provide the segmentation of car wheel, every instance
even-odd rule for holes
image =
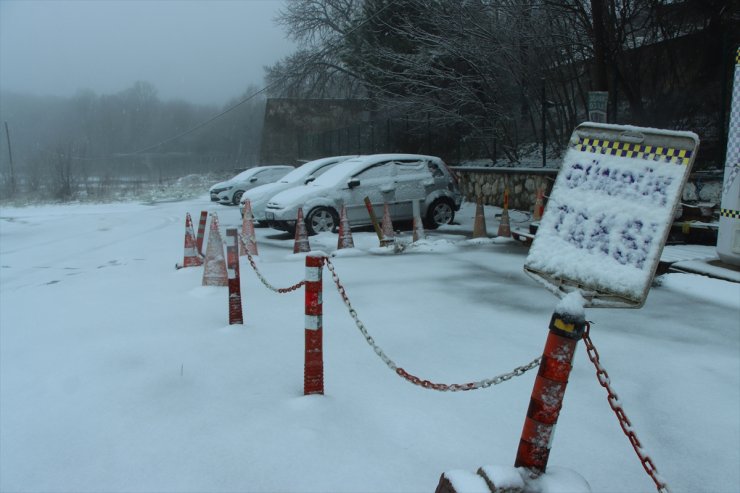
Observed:
[[[238,206],[243,195],[244,191],[240,190],[237,190],[234,194],[232,200],[233,204]]]
[[[439,226],[452,223],[454,219],[454,209],[449,200],[439,198],[439,199],[434,200],[428,209],[425,220],[425,227],[429,229],[435,229]]]
[[[309,212],[305,220],[307,232],[310,235],[314,235],[321,232],[334,232],[338,226],[339,220],[337,213],[332,209],[325,207],[316,207]]]

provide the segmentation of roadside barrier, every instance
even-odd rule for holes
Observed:
[[[413,213],[413,225],[412,242],[416,242],[422,240],[426,238],[426,235],[420,213],[420,200],[415,200],[412,205]]]
[[[478,197],[476,206],[476,210],[474,222],[473,233],[472,237],[475,239],[478,238],[487,238],[488,235],[486,225],[484,213],[484,208],[481,197]]]
[[[305,300],[305,347],[304,370],[304,395],[317,394],[324,394],[323,352],[323,324],[322,267],[324,260],[323,254],[306,255]]]
[[[533,213],[533,220],[537,221],[541,220],[544,209],[544,190],[541,188],[537,188],[536,196]]]
[[[228,287],[229,291],[229,324],[243,324],[243,318],[241,297],[239,267],[239,235],[236,228],[230,228],[226,230],[227,244],[226,248],[227,254]]]
[[[501,218],[497,234],[498,237],[511,237],[510,222],[508,207],[509,197],[509,192],[507,187],[504,191],[503,209],[502,211]]]
[[[337,249],[350,248],[354,248],[354,244],[351,229],[346,213],[346,207],[342,205],[340,216]]]
[[[251,266],[262,283],[269,289],[278,293],[288,293],[305,286],[305,310],[304,395],[324,394],[323,335],[323,265],[327,267],[339,294],[357,328],[375,353],[391,371],[408,382],[426,389],[442,392],[455,392],[482,389],[497,385],[539,367],[535,381],[516,456],[515,469],[533,480],[545,473],[553,434],[561,408],[578,340],[584,339],[589,358],[595,366],[598,382],[608,391],[608,401],[646,472],[654,482],[659,492],[669,493],[668,486],[659,474],[651,458],[645,451],[623,409],[606,371],[601,364],[598,352],[590,338],[590,323],[582,316],[555,312],[550,322],[548,336],[542,356],[512,370],[494,377],[463,383],[436,383],[411,374],[389,357],[370,334],[354,308],[331,260],[320,251],[307,255],[305,279],[287,288],[276,288],[269,283],[258,269],[249,251],[247,255]],[[441,493],[456,493],[446,473],[441,476],[436,492]],[[488,478],[484,467],[477,472],[492,493],[503,491]],[[516,491],[528,491],[527,481],[523,481],[524,488]]]
[[[385,202],[381,226],[382,235],[381,246],[390,245],[393,241],[395,236],[391,219],[390,214],[389,206],[387,202]]]
[[[606,389],[608,393],[608,401],[611,408],[614,412],[624,433],[628,438],[643,467],[647,473],[654,482],[659,492],[668,493],[669,489],[666,482],[660,475],[650,457],[646,452],[636,435],[631,423],[623,409],[617,394],[611,386],[611,381],[607,372],[601,364],[599,354],[594,345],[590,337],[590,325],[594,322],[586,322],[585,330],[583,334],[583,338],[587,349],[587,353],[590,360],[595,366],[597,378],[600,385]]]
[[[310,252],[310,247],[302,208],[299,208],[298,210],[295,228],[295,239],[293,253],[299,253]]]
[[[225,260],[224,256],[223,241],[219,231],[218,217],[216,213],[212,213],[211,224],[205,258],[203,278],[202,284],[205,286],[228,286],[228,280]]]
[[[188,267],[199,266],[203,264],[203,258],[198,252],[194,235],[192,220],[190,214],[186,212],[184,248],[184,257],[182,265],[176,264],[177,269]]]
[[[205,231],[207,222],[208,212],[206,211],[201,211],[197,235],[196,240],[197,250],[202,257],[203,253],[203,244]]]
[[[252,210],[250,200],[245,199],[244,214],[242,222],[242,226],[241,235],[239,236],[240,250],[240,256],[244,256],[248,253],[254,255],[258,255],[258,250],[256,242],[256,237]]]
[[[577,344],[585,330],[585,321],[582,317],[556,311],[551,320],[539,371],[534,384],[515,462],[515,467],[524,467],[544,473],[547,465],[552,439],[562,405],[563,398],[567,385]]]

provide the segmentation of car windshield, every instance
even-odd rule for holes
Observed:
[[[242,181],[248,178],[252,175],[257,171],[257,168],[251,168],[245,171],[244,171],[233,177],[230,181]]]
[[[350,159],[335,166],[316,179],[312,184],[319,186],[335,186],[342,183],[344,181],[361,166],[365,164],[362,160]]]
[[[281,179],[280,178],[280,183],[292,183],[301,182],[314,171],[314,166],[310,165],[306,164],[290,172]]]

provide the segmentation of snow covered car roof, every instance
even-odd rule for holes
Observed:
[[[392,160],[397,161],[418,161],[425,160],[443,163],[439,157],[426,155],[412,154],[378,154],[363,156],[348,160],[339,164],[318,178],[314,183],[318,186],[333,186],[342,180],[355,174],[372,165]]]

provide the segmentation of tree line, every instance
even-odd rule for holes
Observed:
[[[459,147],[460,138],[473,153],[490,158],[498,152],[516,164],[526,144],[546,138],[554,151],[562,150],[574,126],[587,119],[588,91],[608,91],[610,122],[697,131],[704,140],[720,142],[725,124],[731,64],[740,35],[738,3],[722,0],[293,0],[281,11],[278,21],[301,48],[267,69],[267,81],[274,85],[273,96],[301,98],[369,98],[378,122],[401,115],[411,132],[423,137],[431,124],[439,135],[450,135],[449,154]]]
[[[152,83],[138,81],[129,88],[114,94],[97,94],[91,90],[81,90],[71,98],[35,96],[4,92],[0,96],[0,122],[4,123],[0,148],[0,191],[4,197],[37,195],[52,199],[71,199],[83,188],[87,194],[104,194],[106,187],[122,181],[162,181],[187,174],[248,167],[257,163],[264,108],[264,97],[250,100],[195,132],[187,132],[221,111],[233,106],[257,90],[251,86],[242,97],[233,98],[222,107],[199,105],[180,100],[162,101]]]

